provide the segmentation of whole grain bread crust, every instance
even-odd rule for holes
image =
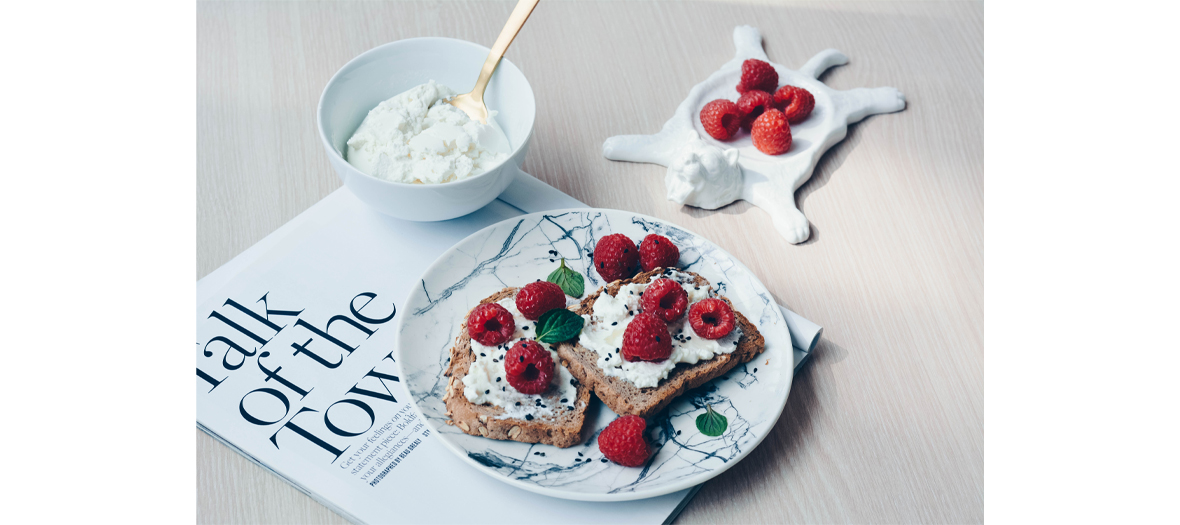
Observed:
[[[622,378],[607,376],[597,364],[598,354],[578,344],[576,339],[559,345],[557,351],[563,362],[568,362],[570,371],[578,380],[592,388],[597,396],[614,412],[621,415],[636,415],[647,418],[657,413],[682,394],[728,372],[740,363],[748,362],[765,349],[765,339],[754,324],[735,308],[728,298],[716,296],[733,307],[736,320],[743,332],[733,353],[719,355],[692,365],[680,364],[655,387],[641,388]],[[642,273],[630,279],[615,281],[583,299],[576,311],[582,315],[592,314],[594,301],[603,293],[615,296],[622,286],[633,283],[647,283],[665,273],[666,269],[659,268]],[[709,282],[699,274],[683,270],[677,270],[691,275],[696,286],[709,286]]]
[[[554,398],[549,405],[555,408],[555,416],[528,420],[511,418],[499,419],[505,410],[490,404],[475,405],[466,398],[462,379],[475,359],[464,317],[461,332],[450,352],[450,363],[444,374],[449,379],[444,399],[450,419],[447,423],[454,425],[465,433],[494,439],[547,444],[563,448],[573,446],[581,442],[586,410],[590,404],[591,388],[583,382],[578,384],[574,410],[562,409],[556,392],[548,393]],[[479,302],[480,304],[491,303],[515,296],[518,288],[506,288]],[[562,365],[569,366],[563,359]]]

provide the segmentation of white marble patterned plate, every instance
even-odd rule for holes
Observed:
[[[776,301],[748,268],[708,240],[659,219],[616,210],[580,209],[529,214],[506,220],[475,233],[448,250],[422,275],[421,284],[405,300],[398,328],[397,358],[416,406],[446,446],[479,471],[517,487],[553,497],[592,501],[623,501],[653,497],[695,486],[725,471],[748,454],[770,432],[784,407],[792,384],[793,358],[790,334]],[[605,461],[597,446],[597,434],[617,416],[595,399],[587,415],[588,429],[582,444],[568,448],[494,440],[468,435],[447,424],[443,397],[447,383],[443,373],[462,318],[480,300],[508,286],[519,286],[544,278],[558,266],[558,257],[565,257],[568,265],[585,276],[587,295],[603,284],[600,276],[590,268],[590,257],[597,239],[612,233],[623,233],[637,242],[649,233],[664,234],[681,248],[680,267],[702,274],[760,329],[766,340],[766,351],[751,362],[740,365],[724,376],[680,397],[650,423],[648,435],[656,450],[644,468],[627,468]],[[707,403],[728,418],[728,430],[719,437],[704,436],[695,427],[695,418],[704,412]]]

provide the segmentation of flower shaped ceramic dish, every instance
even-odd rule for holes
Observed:
[[[818,77],[829,68],[848,63],[848,57],[833,49],[823,50],[796,71],[771,62],[779,76],[779,84],[803,87],[815,96],[815,107],[808,119],[790,127],[794,143],[786,153],[774,156],[762,153],[755,148],[748,132],[728,141],[718,141],[705,133],[699,118],[700,109],[708,102],[720,98],[735,100],[743,61],[747,59],[769,60],[761,45],[762,35],[755,27],[739,26],[734,31],[735,57],[692,89],[660,131],[651,135],[623,135],[610,137],[603,144],[603,155],[610,160],[653,163],[669,167],[666,182],[669,200],[713,210],[739,199],[748,201],[769,214],[776,229],[789,243],[798,244],[810,237],[809,222],[795,204],[794,192],[808,180],[822,154],[846,136],[847,126],[873,114],[901,111],[905,106],[905,99],[901,92],[891,87],[836,90],[819,81]]]

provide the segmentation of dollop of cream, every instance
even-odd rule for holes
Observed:
[[[697,136],[687,142],[673,157],[668,166],[665,179],[668,200],[706,209],[715,209],[730,204],[741,197],[743,182],[742,168],[738,163],[739,151],[733,148],[724,150],[707,143]]]

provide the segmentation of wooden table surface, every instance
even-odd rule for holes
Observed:
[[[548,0],[541,3],[506,55],[530,78],[538,103],[534,137],[524,170],[592,206],[623,209],[660,217],[701,233],[746,263],[782,303],[826,328],[814,359],[797,375],[785,412],[767,439],[741,463],[706,484],[678,518],[679,523],[754,522],[978,522],[983,520],[984,476],[983,318],[984,294],[984,68],[982,3],[889,2],[737,3],[677,2],[571,2]],[[322,87],[344,62],[381,43],[417,36],[448,36],[490,45],[515,2],[197,2],[197,278],[201,278],[341,186],[318,140],[314,112]],[[761,28],[770,59],[796,69],[822,48],[837,48],[852,59],[820,78],[836,89],[893,85],[905,93],[909,106],[901,113],[873,116],[851,127],[847,138],[828,152],[795,198],[812,223],[812,238],[802,245],[788,245],[774,232],[764,211],[741,202],[713,211],[682,207],[664,199],[664,167],[608,161],[601,156],[602,140],[615,134],[656,132],[689,89],[733,56],[731,30],[742,23]],[[343,519],[197,430],[198,521],[204,523],[344,523]]]

